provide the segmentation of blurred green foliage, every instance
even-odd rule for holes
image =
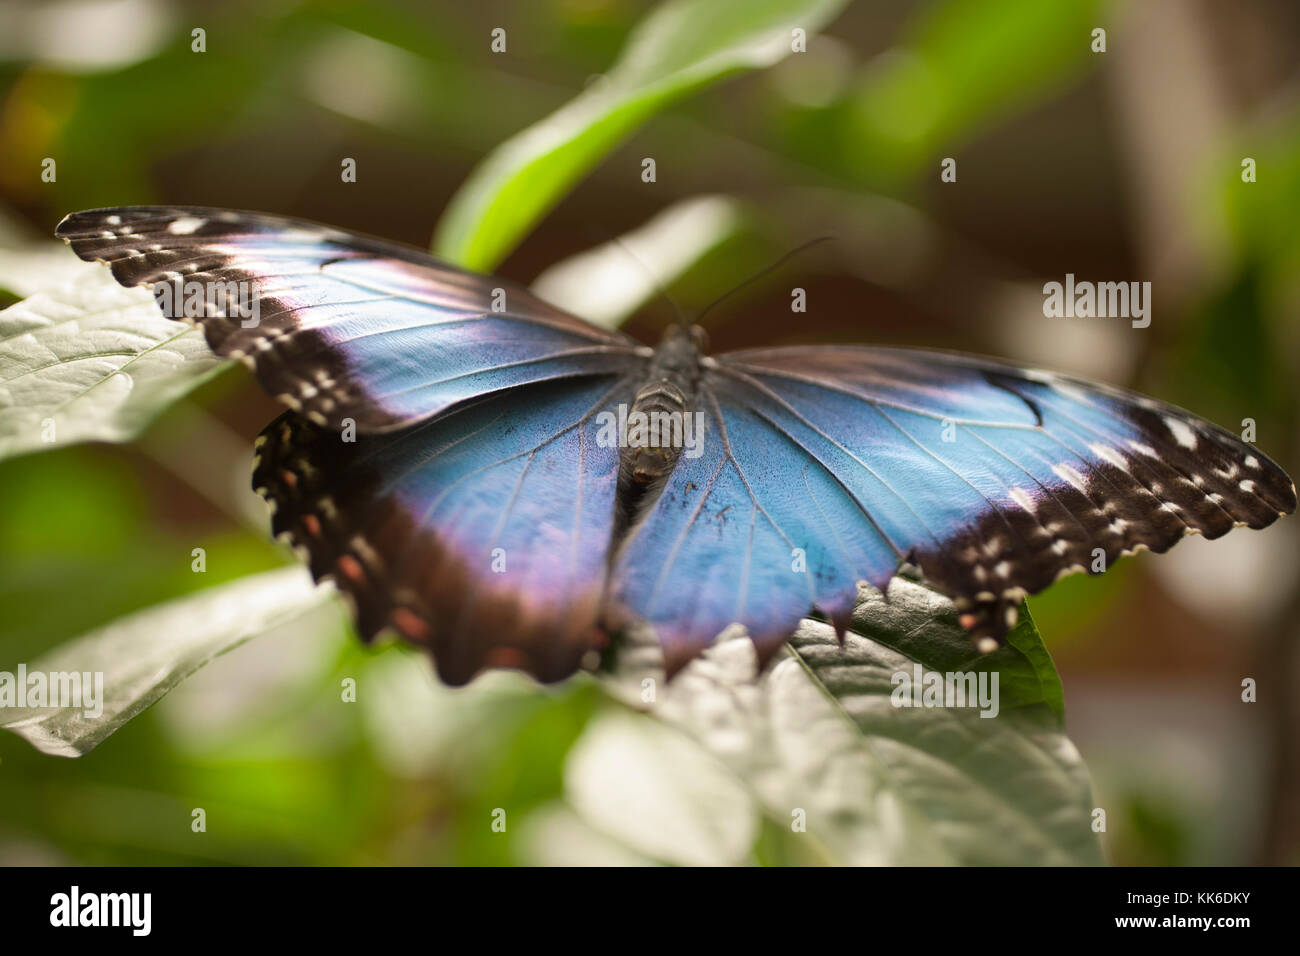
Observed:
[[[465,5],[376,2],[145,4],[161,38],[151,49],[99,67],[50,53],[35,35],[0,65],[0,198],[46,232],[65,211],[104,205],[180,200],[300,213],[427,243],[441,210],[486,153],[530,126],[592,95],[587,80],[610,69],[653,4],[617,0]],[[556,861],[546,837],[565,802],[564,759],[594,716],[613,706],[588,682],[539,693],[511,681],[460,691],[423,687],[424,661],[401,647],[362,648],[350,635],[285,634],[297,657],[278,660],[268,637],[217,663],[81,761],[49,759],[12,735],[0,734],[0,862],[169,863],[511,863]],[[478,265],[495,264],[548,209],[592,194],[591,207],[634,219],[695,191],[735,190],[754,206],[744,233],[708,253],[671,288],[685,303],[705,303],[813,229],[842,216],[847,258],[870,264],[885,251],[962,247],[978,221],[996,235],[1000,207],[963,222],[930,188],[940,158],[966,146],[976,155],[1020,124],[1049,113],[1103,64],[1086,46],[1094,23],[1110,23],[1112,45],[1124,37],[1108,6],[1089,0],[940,0],[906,5],[851,4],[809,55],[676,104],[658,120],[639,105],[611,126],[577,122],[576,158],[546,177],[519,177],[500,220],[474,213],[444,226],[442,248]],[[77,447],[0,463],[0,670],[121,614],[288,561],[287,554],[185,485],[145,448]],[[1229,243],[1228,265],[1180,311],[1177,328],[1134,375],[1144,387],[1231,425],[1248,409],[1281,462],[1295,465],[1300,247],[1300,122],[1290,109],[1261,129],[1233,130],[1264,169],[1256,188],[1240,188],[1237,140],[1229,139],[1190,201],[1210,211]],[[915,304],[914,287],[961,278],[943,270],[915,278],[893,263],[871,287],[852,286],[855,308],[815,331],[829,341],[882,337],[945,346],[985,342],[963,291],[951,305]],[[1044,635],[1086,678],[1110,673],[1089,654],[1089,636],[1101,630],[1159,631],[1140,614],[1118,615],[1158,586],[1129,561],[1102,579],[1067,579],[1032,604]],[[1219,862],[1194,855],[1178,793],[1136,796],[1119,784],[1117,859],[1128,862]],[[575,184],[605,151],[647,119],[642,135],[659,159],[663,192],[613,208],[600,169]],[[414,700],[434,693],[443,732],[364,705],[334,706],[345,677],[368,687],[412,681]],[[250,385],[241,370],[202,387],[190,400],[251,438],[271,408],[234,397]],[[810,862],[807,846],[765,820],[749,859],[761,863]],[[744,316],[717,329],[720,340],[800,336],[809,330]],[[532,241],[550,261],[575,247],[571,234],[545,220]],[[566,843],[597,858],[614,853],[598,835],[564,829]],[[338,157],[357,156],[363,173],[353,193],[338,190]],[[614,149],[608,164],[632,182],[640,155]],[[996,249],[987,260],[1041,254],[1032,238]],[[697,84],[695,75],[647,96],[657,108]],[[208,811],[208,839],[189,840],[192,809]],[[509,56],[491,54],[488,30],[508,26]],[[224,699],[225,719],[205,722],[205,697]],[[207,575],[190,572],[190,550],[207,548]],[[505,834],[487,824],[502,805],[514,815]],[[58,157],[57,182],[40,181],[42,158]],[[894,325],[871,308],[885,300],[905,316]],[[976,257],[993,282],[1020,277]],[[191,52],[192,27],[207,30],[207,53]],[[669,51],[689,62],[700,49],[679,42]],[[790,9],[830,11],[839,4],[792,3]]]

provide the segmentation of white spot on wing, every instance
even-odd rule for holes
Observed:
[[[1052,467],[1053,473],[1080,491],[1086,493],[1087,491],[1087,485],[1085,479],[1078,471],[1068,464],[1063,463]]]
[[[190,216],[181,216],[169,223],[166,230],[173,235],[189,235],[194,233],[206,223],[206,219]]]
[[[1165,416],[1163,420],[1171,434],[1179,445],[1185,448],[1194,450],[1197,446],[1197,436],[1191,427],[1185,422],[1171,416]]]
[[[1099,442],[1093,442],[1088,445],[1089,449],[1100,458],[1105,461],[1126,472],[1130,469],[1124,457],[1111,447]]]
[[[1031,513],[1035,512],[1037,504],[1031,496],[1023,490],[1018,488],[1010,488],[1009,495],[1013,501],[1025,510]]]

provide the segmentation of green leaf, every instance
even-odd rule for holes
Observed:
[[[899,43],[867,65],[850,100],[851,118],[839,149],[845,170],[868,182],[887,183],[938,163],[939,149],[952,150],[968,138],[1052,96],[1106,58],[1090,51],[1092,28],[1109,25],[1096,0],[1057,0],[1048,4],[1028,0],[945,0],[920,6],[902,31]]]
[[[102,696],[82,697],[81,706],[0,707],[0,727],[17,733],[42,752],[60,756],[82,756],[214,658],[251,639],[314,612],[339,616],[332,587],[315,587],[307,570],[295,567],[260,573],[132,614],[68,642],[26,666],[26,674],[91,674],[91,687],[102,687]],[[326,626],[312,616],[314,627]]]
[[[792,52],[792,31],[799,27],[809,36],[834,17],[846,0],[750,0],[742,5],[724,0],[675,0],[660,6],[634,30],[618,62],[608,73],[559,110],[506,141],[480,164],[450,203],[438,227],[432,247],[437,255],[476,270],[491,271],[582,176],[641,124],[676,99],[736,71],[770,66]]]
[[[68,279],[0,311],[0,459],[83,441],[123,442],[134,438],[158,413],[227,364],[212,354],[198,329],[164,318],[146,289],[119,287],[107,269],[91,264]]]
[[[1104,862],[1090,816],[1093,805],[1089,777],[1078,752],[1065,735],[1061,685],[1043,643],[1026,611],[1006,646],[987,656],[975,652],[949,601],[918,584],[896,578],[885,602],[878,593],[865,591],[842,649],[828,623],[804,621],[786,649],[754,683],[756,659],[750,640],[736,628],[659,692],[649,712],[686,732],[732,770],[801,858],[849,864],[1097,865]],[[998,676],[997,715],[984,717],[979,706],[895,706],[900,675],[914,676],[917,665],[922,675],[972,672]],[[635,667],[642,654],[633,652],[631,666],[617,676],[615,695],[643,709],[644,671]],[[791,829],[802,817],[807,832]]]

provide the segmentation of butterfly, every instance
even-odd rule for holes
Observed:
[[[811,611],[824,615],[843,635],[862,582],[883,590],[904,564],[955,602],[961,622],[982,649],[996,647],[1015,623],[1019,601],[1074,570],[1092,572],[1137,549],[1163,552],[1189,532],[1217,538],[1238,524],[1260,529],[1296,508],[1295,486],[1283,470],[1251,445],[1182,409],[1119,388],[964,354],[903,348],[824,346],[762,348],[708,356],[700,328],[674,324],[655,349],[582,320],[501,279],[462,271],[411,247],[316,224],[263,214],[188,207],[121,207],[69,214],[56,230],[82,259],[106,262],[123,286],[149,285],[165,315],[199,324],[215,354],[243,360],[266,390],[290,407],[258,439],[253,483],[272,508],[272,529],[300,550],[317,579],[332,578],[349,598],[364,639],[388,629],[431,651],[441,678],[461,685],[487,667],[519,668],[546,682],[570,676],[631,625],[652,627],[671,676],[733,624],[742,624],[765,661]]]

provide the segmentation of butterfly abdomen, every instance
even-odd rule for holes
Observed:
[[[690,330],[675,326],[669,329],[648,368],[648,381],[637,392],[623,428],[622,464],[624,473],[637,485],[643,487],[672,473],[684,447],[694,438],[692,412],[701,371],[699,351]]]
[[[681,453],[681,437],[685,416],[688,412],[686,397],[682,390],[670,381],[662,380],[648,385],[639,390],[629,413],[625,440],[624,455],[633,480],[639,484],[646,484],[672,472]]]

